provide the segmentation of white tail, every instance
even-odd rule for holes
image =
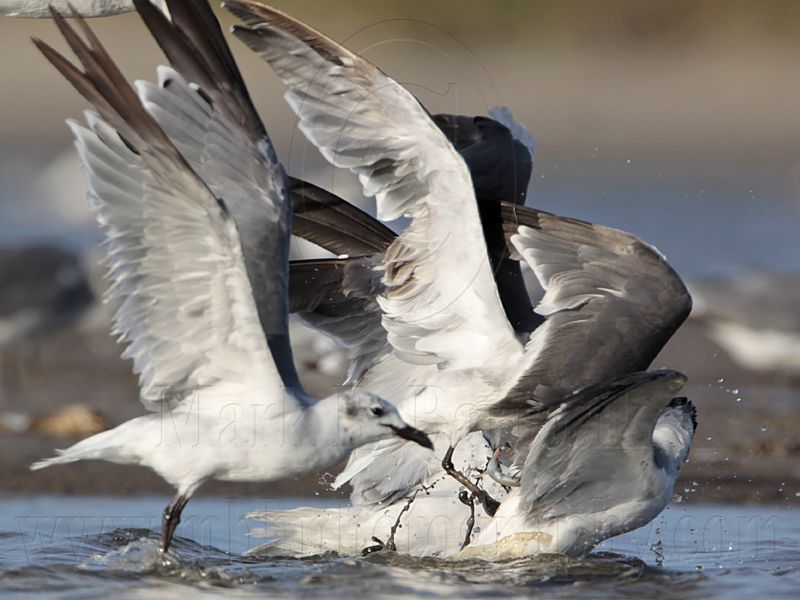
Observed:
[[[117,429],[112,429],[94,435],[81,441],[66,449],[56,449],[57,456],[37,461],[30,466],[30,470],[37,470],[57,464],[64,464],[86,459],[101,459],[112,460],[118,457],[118,443],[119,438]]]

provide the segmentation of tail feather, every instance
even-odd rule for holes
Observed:
[[[248,555],[294,556],[311,556],[333,551],[342,556],[359,555],[364,548],[375,545],[375,538],[386,541],[399,517],[401,526],[395,529],[395,541],[397,553],[418,556],[453,556],[458,553],[465,538],[470,514],[458,498],[459,483],[446,476],[434,486],[395,503],[367,506],[349,506],[345,504],[331,508],[304,507],[291,510],[262,510],[246,515],[249,520],[260,522],[264,527],[250,529],[251,538],[258,538],[258,545],[247,551]],[[475,511],[474,518],[475,532],[487,528],[492,519],[482,511]],[[502,488],[492,481],[487,481],[488,491],[494,498],[502,498]]]
[[[97,459],[114,460],[120,458],[118,448],[118,441],[119,437],[115,428],[94,435],[79,442],[68,448],[55,450],[56,456],[41,460],[34,463],[30,466],[30,470],[39,470],[53,465],[70,463],[82,460]]]
[[[263,522],[264,527],[251,530],[250,535],[254,538],[263,538],[258,545],[247,552],[253,555],[269,554],[287,556],[307,556],[332,551],[345,555],[357,554],[360,550],[370,544],[371,534],[385,536],[390,526],[385,524],[379,532],[362,528],[360,521],[366,521],[370,515],[366,511],[344,507],[324,509],[304,507],[286,511],[274,511],[264,510],[249,514],[246,518]]]
[[[78,457],[66,454],[67,450],[58,449],[54,452],[58,455],[56,456],[38,461],[30,465],[30,469],[34,471],[38,470],[57,464],[62,464],[74,462],[81,459]]]

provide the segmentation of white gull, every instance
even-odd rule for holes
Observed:
[[[447,471],[480,497],[489,513],[497,508],[475,485],[451,466],[453,448],[468,432],[497,430],[525,419],[534,430],[570,391],[644,369],[689,312],[690,299],[679,277],[655,249],[624,232],[535,211],[509,235],[515,256],[530,266],[546,293],[535,309],[546,321],[527,335],[518,335],[507,318],[492,273],[470,173],[460,156],[413,95],[370,63],[310,27],[277,10],[249,0],[230,0],[224,5],[246,23],[234,28],[234,34],[269,63],[289,89],[285,98],[299,117],[299,128],[331,164],[356,172],[367,196],[375,195],[380,221],[411,217],[411,222],[376,260],[368,260],[357,279],[374,293],[382,335],[374,329],[364,336],[370,352],[382,338],[390,350],[363,363],[364,370],[353,374],[353,379],[392,398],[411,422],[437,436],[438,456]],[[378,503],[402,497],[438,470],[437,459],[400,444],[381,442],[354,454],[342,479],[354,483],[354,503]]]
[[[289,511],[259,511],[248,516],[267,525],[254,533],[267,539],[252,554],[309,555],[332,550],[344,555],[358,554],[374,537],[385,539],[392,526],[391,546],[399,552],[419,556],[500,560],[555,552],[575,556],[583,555],[607,538],[638,528],[656,517],[670,501],[677,476],[688,455],[696,427],[695,408],[684,398],[675,398],[686,378],[673,370],[633,373],[608,383],[584,389],[551,414],[530,445],[521,476],[521,486],[508,491],[484,478],[487,490],[503,501],[493,518],[467,509],[459,502],[453,480],[439,477],[428,480],[425,487],[407,500],[383,506],[355,506],[333,509],[302,508]],[[471,434],[459,445],[454,459],[483,466],[493,453],[489,443],[478,434]]]
[[[34,464],[33,469],[90,458],[150,467],[177,489],[177,494],[165,511],[160,548],[167,551],[184,506],[202,483],[210,479],[237,481],[268,481],[320,470],[340,462],[358,445],[397,435],[431,447],[425,434],[407,425],[392,404],[364,390],[350,389],[316,402],[304,392],[295,373],[288,341],[287,289],[290,207],[283,172],[257,116],[208,5],[187,12],[183,3],[169,3],[177,25],[144,0],[137,5],[154,31],[172,31],[178,43],[187,38],[179,29],[202,30],[224,45],[211,46],[218,54],[196,53],[194,61],[209,60],[208,69],[221,71],[222,81],[205,80],[208,91],[186,81],[177,71],[162,66],[159,85],[139,83],[135,92],[83,20],[76,20],[87,41],[83,41],[66,21],[55,13],[56,23],[85,70],[81,71],[43,42],[34,40],[46,57],[97,110],[86,112],[86,125],[70,121],[86,176],[90,201],[106,234],[113,298],[121,304],[114,318],[116,330],[140,378],[141,398],[150,413],[82,441],[51,458]],[[241,234],[234,214],[258,216],[262,246],[259,254]],[[214,190],[181,152],[191,147],[196,139]]]

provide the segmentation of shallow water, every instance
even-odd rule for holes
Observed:
[[[243,518],[244,513],[261,508],[277,509],[315,503],[311,500],[280,501],[252,498],[197,498],[188,504],[171,559],[162,561],[156,550],[159,515],[166,498],[69,498],[38,496],[0,499],[0,596],[5,597],[91,598],[106,597],[168,598],[220,594],[233,598],[275,596],[335,597],[424,594],[430,597],[528,596],[543,594],[559,597],[637,596],[668,593],[671,597],[758,597],[795,596],[800,588],[800,510],[742,506],[710,507],[675,505],[647,527],[608,541],[586,559],[571,560],[558,556],[535,557],[496,564],[473,561],[458,562],[385,555],[356,558],[322,556],[305,559],[240,556],[260,542],[247,534],[260,526]]]

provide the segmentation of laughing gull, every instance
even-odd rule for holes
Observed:
[[[676,397],[687,379],[682,374],[669,370],[630,374],[611,382],[589,387],[576,393],[551,414],[532,442],[522,469],[520,485],[509,494],[492,521],[476,538],[466,555],[489,556],[494,559],[525,556],[538,550],[573,555],[585,554],[601,541],[637,528],[653,520],[670,502],[677,477],[688,455],[697,425],[695,407],[684,397]]]
[[[224,5],[246,24],[234,27],[234,34],[268,63],[289,88],[285,98],[298,115],[300,129],[330,163],[357,173],[367,196],[376,196],[379,220],[392,221],[404,215],[412,220],[385,251],[379,261],[350,278],[372,289],[389,350],[365,371],[353,374],[353,379],[392,398],[411,422],[439,436],[441,466],[480,499],[489,513],[497,509],[482,491],[452,465],[453,448],[468,432],[512,426],[522,415],[540,422],[573,390],[645,369],[689,312],[690,298],[679,277],[656,250],[624,232],[536,211],[509,236],[516,256],[533,270],[546,293],[535,309],[546,321],[528,336],[519,336],[507,318],[494,281],[470,175],[463,160],[417,100],[407,90],[365,60],[306,25],[274,9],[249,0],[230,0]],[[354,454],[342,479],[353,483],[355,503],[385,502],[405,495],[438,469],[432,457],[383,441]]]
[[[251,551],[255,554],[310,555],[331,551],[344,555],[358,554],[373,536],[383,535],[403,509],[403,528],[396,531],[393,541],[397,552],[418,556],[501,560],[555,552],[573,556],[583,556],[601,541],[642,526],[659,514],[670,500],[677,477],[687,458],[696,427],[696,410],[686,398],[676,397],[686,378],[673,370],[632,373],[616,380],[581,390],[552,413],[530,443],[519,486],[509,492],[490,481],[487,489],[504,500],[493,519],[481,514],[467,515],[447,481],[435,481],[410,502],[400,502],[386,507],[356,506],[327,509],[261,510],[247,516],[266,525],[254,534],[268,539]],[[482,437],[474,433],[458,446],[459,457],[478,463],[491,456],[491,448]],[[463,543],[472,528],[472,544]]]
[[[289,188],[293,206],[292,234],[313,243],[334,254],[349,258],[294,260],[290,266],[290,309],[305,324],[332,337],[351,350],[350,373],[360,373],[389,349],[379,322],[380,310],[371,294],[369,299],[359,298],[355,287],[344,282],[345,277],[356,274],[353,264],[358,264],[357,272],[364,276],[366,266],[380,264],[382,255],[398,235],[394,231],[373,217],[338,196],[302,179],[289,177]],[[506,243],[506,230],[511,231],[516,220],[514,207],[524,203],[530,178],[535,143],[527,128],[514,120],[509,108],[495,107],[490,110],[491,117],[442,114],[432,116],[433,120],[459,152],[469,169],[478,204],[480,219],[500,299],[509,321],[518,333],[528,334],[544,320],[534,311],[520,262],[511,258],[512,247]],[[517,199],[516,203],[501,201],[506,197]],[[360,320],[356,315],[372,316]]]
[[[84,20],[73,14],[85,40],[55,11],[55,22],[82,66],[82,71],[42,41],[34,41],[48,60],[97,110],[86,112],[86,124],[70,122],[85,172],[90,199],[108,241],[110,273],[115,282],[109,295],[121,304],[113,320],[140,380],[141,399],[151,413],[79,442],[57,456],[34,464],[33,469],[90,458],[150,467],[178,490],[164,513],[160,549],[167,551],[184,506],[202,483],[210,479],[233,481],[270,481],[323,469],[342,461],[354,447],[395,435],[431,449],[427,435],[405,423],[393,405],[366,391],[353,388],[316,402],[301,388],[288,344],[287,277],[291,209],[283,174],[209,5],[169,2],[171,21],[145,0],[136,6],[163,47],[168,35],[172,49],[207,77],[191,83],[170,67],[159,68],[160,85],[141,83],[131,87]],[[261,244],[254,248],[253,228],[258,226]],[[195,48],[189,39],[205,39],[202,48]],[[236,218],[252,220],[245,227]],[[195,148],[188,158],[182,151]]]
[[[606,372],[625,367],[616,363],[613,344],[617,344],[630,364],[648,366],[672,333],[653,329],[653,318],[663,308],[688,311],[686,298],[670,296],[670,287],[680,290],[680,280],[663,261],[657,260],[654,251],[628,234],[600,226],[563,218],[530,208],[503,203],[499,212],[506,235],[505,245],[513,249],[513,237],[521,227],[539,231],[540,239],[532,244],[541,250],[557,241],[561,243],[559,260],[567,263],[567,248],[574,256],[572,270],[597,268],[589,262],[603,255],[606,261],[605,271],[596,271],[597,278],[609,274],[626,278],[624,288],[638,293],[628,302],[593,312],[581,305],[573,323],[583,327],[582,318],[594,319],[595,327],[610,326],[603,319],[621,319],[625,325],[641,329],[642,338],[632,340],[636,347],[626,347],[624,332],[607,328],[617,339],[602,339],[605,349],[592,334],[579,344],[581,335],[594,333],[592,329],[566,337],[557,329],[544,340],[544,352],[551,353],[548,369],[577,373],[581,365],[571,361],[583,361],[583,377],[602,381]],[[371,369],[394,357],[381,324],[381,313],[375,297],[379,285],[365,286],[363,273],[378,261],[376,255],[358,258],[293,261],[290,266],[290,306],[304,322],[335,338],[347,348],[353,360],[351,378],[370,381]],[[353,473],[354,499],[356,503],[372,502],[370,495],[378,491],[377,501],[383,502],[405,494],[406,488],[425,469],[412,448],[408,448],[409,460],[400,460],[397,452],[383,460],[377,460],[368,446],[353,455],[350,466],[337,481],[342,484]],[[387,462],[403,463],[403,469],[396,470],[390,480],[380,475]],[[678,313],[674,327],[678,326],[685,316]],[[652,277],[662,277],[663,287],[653,281]],[[600,352],[594,356],[587,354],[592,347]],[[524,415],[527,411],[521,407],[517,414]],[[403,371],[402,363],[395,363],[398,370]],[[620,244],[620,240],[627,240],[631,246]],[[636,349],[640,354],[635,357],[631,355]],[[537,335],[535,328],[529,335]],[[374,460],[376,465],[364,463]],[[351,212],[360,210],[351,206]],[[639,249],[630,253],[630,247]],[[599,297],[592,300],[599,304]]]

